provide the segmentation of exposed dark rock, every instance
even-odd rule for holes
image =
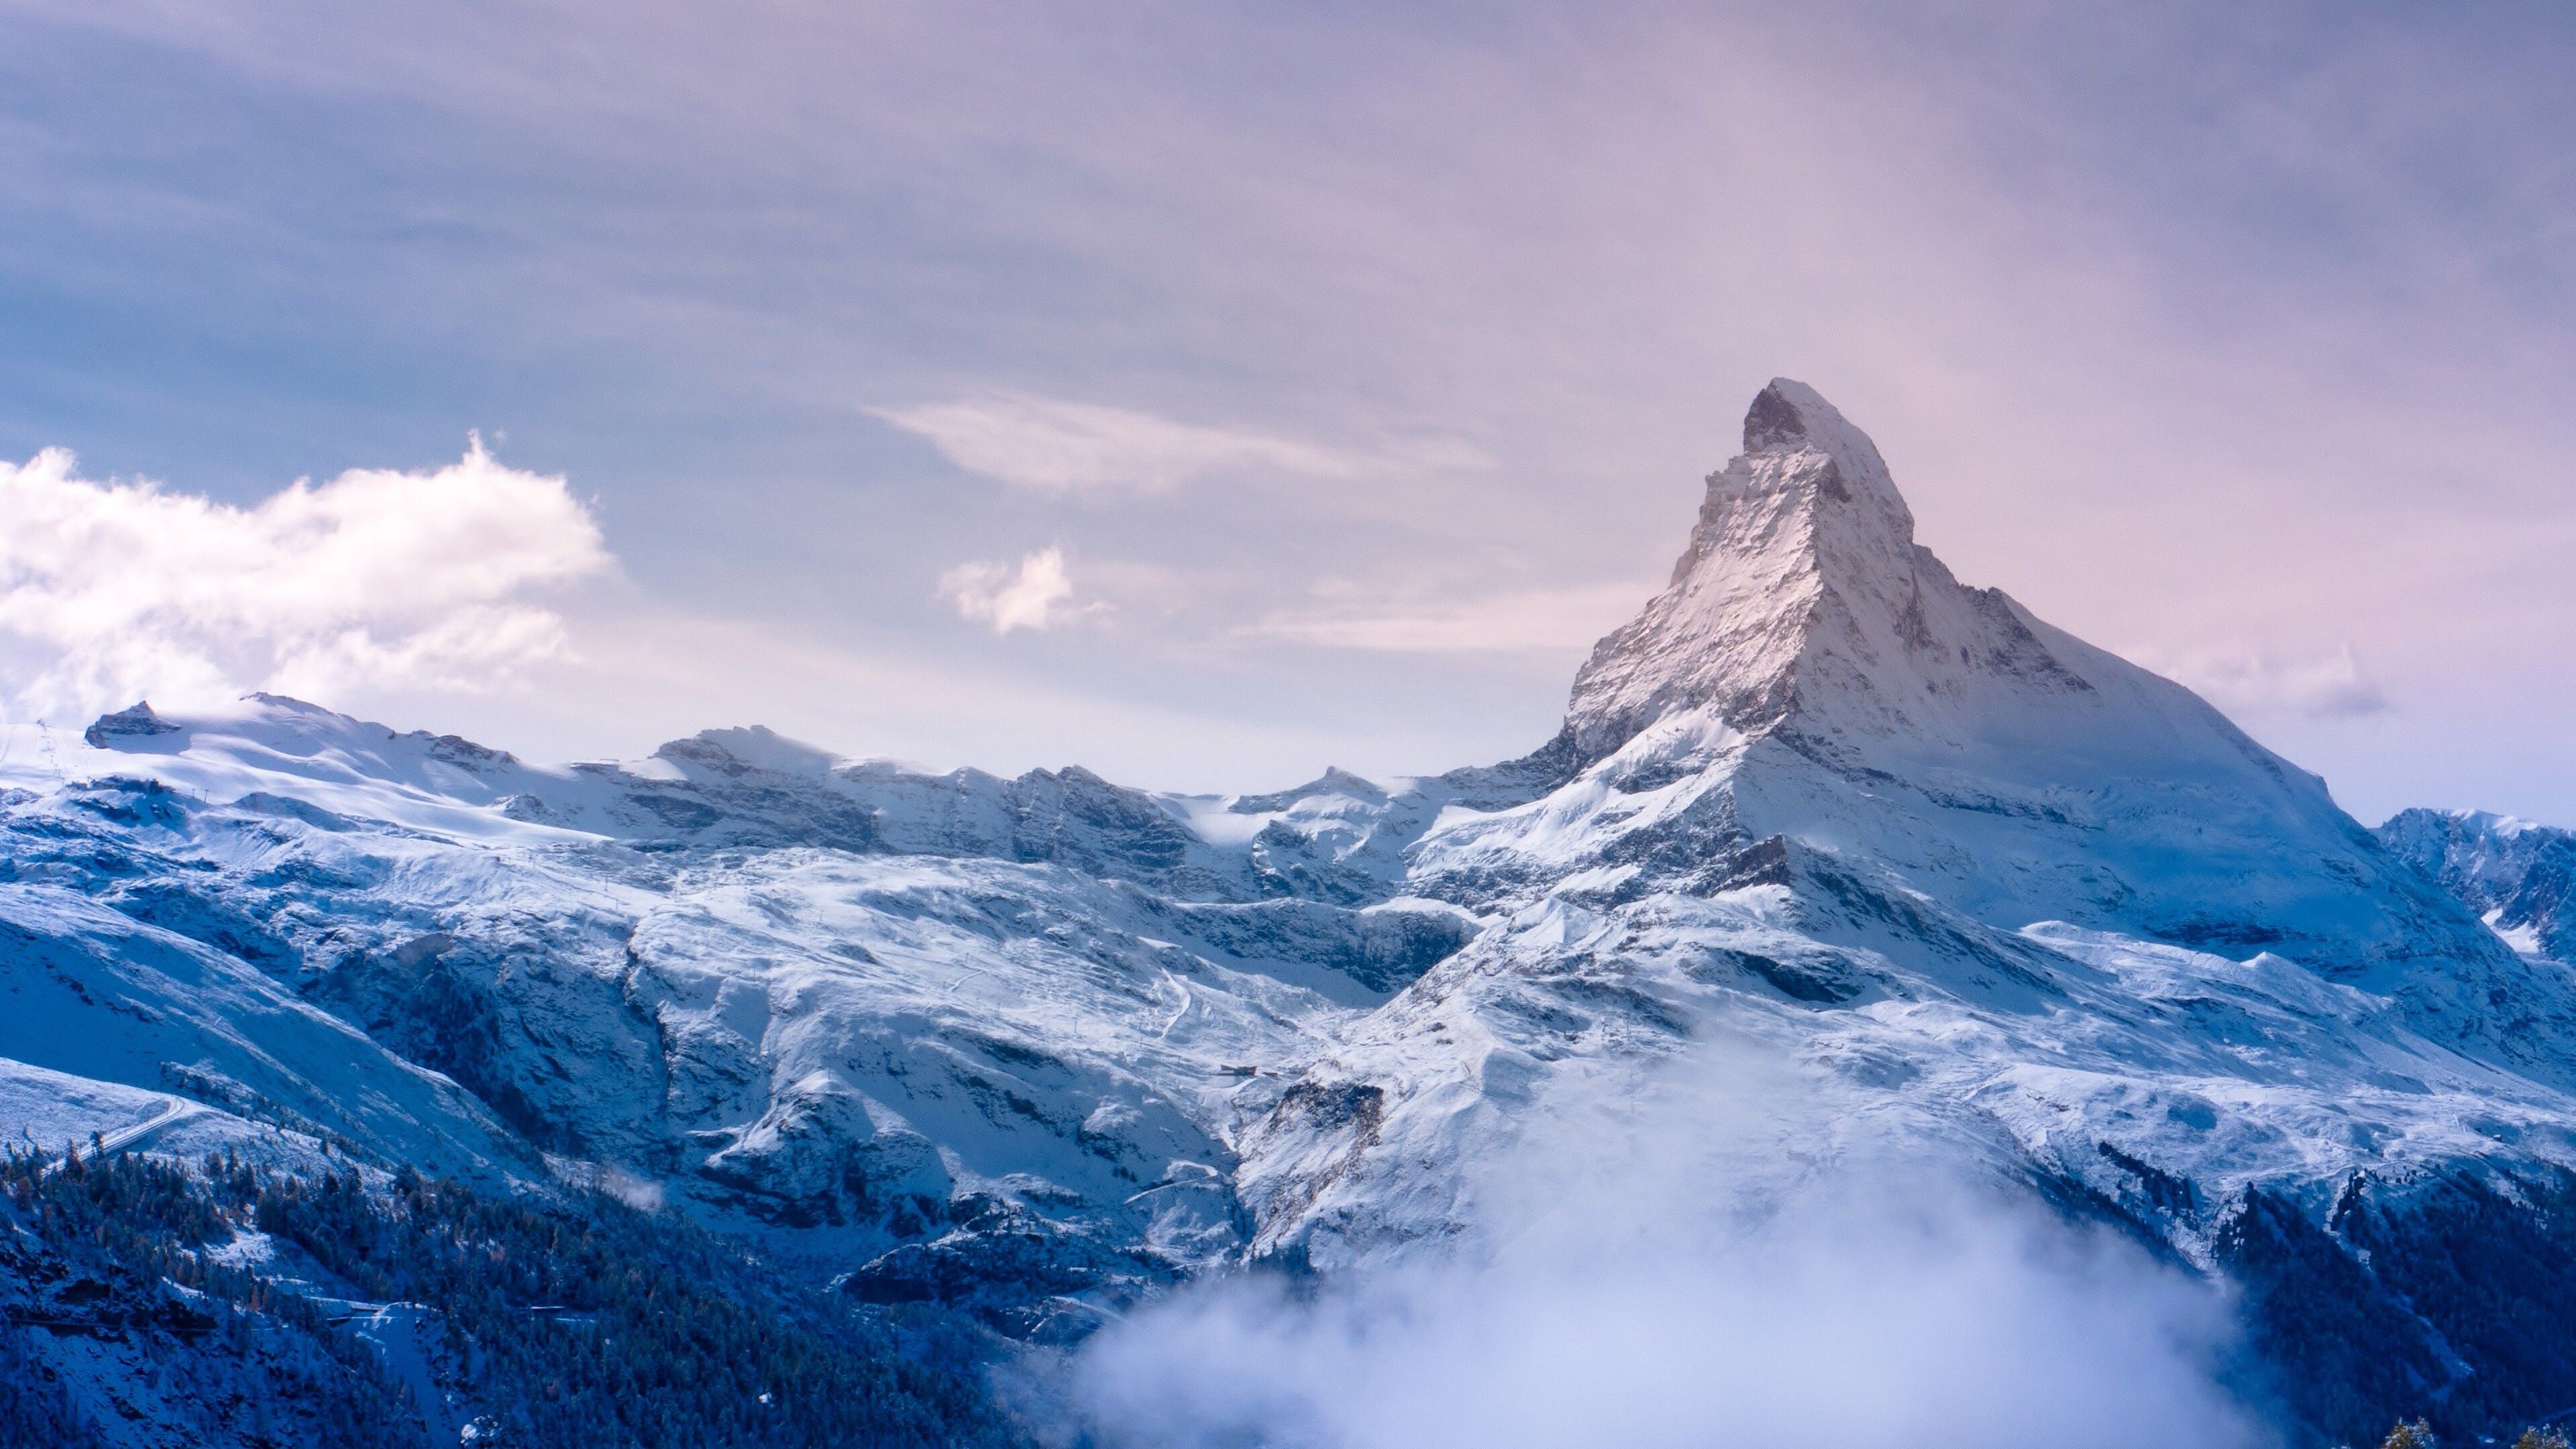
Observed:
[[[94,749],[117,749],[142,740],[183,733],[183,726],[164,720],[155,713],[147,702],[139,701],[126,709],[104,714],[86,728],[82,738]]]

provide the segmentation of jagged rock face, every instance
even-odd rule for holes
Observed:
[[[2054,629],[1998,591],[1963,586],[1926,549],[1876,447],[1810,389],[1781,379],[1757,396],[1667,589],[1583,665],[1558,739],[1523,761],[1382,785],[1334,771],[1290,791],[1225,798],[1152,795],[1071,768],[1003,778],[843,761],[760,730],[709,730],[638,761],[547,770],[449,736],[396,732],[274,697],[226,717],[108,716],[56,779],[33,739],[0,753],[0,1054],[327,1133],[381,1159],[524,1177],[583,1161],[614,1169],[876,1302],[942,1301],[1022,1336],[1061,1339],[1155,1281],[1263,1256],[1343,1272],[1451,1235],[1476,1214],[1473,1174],[1571,1091],[1616,1095],[1712,1039],[1797,1064],[1832,1113],[1901,1124],[1917,1143],[2126,1228],[2178,1260],[2259,1280],[2259,1304],[2298,1305],[2338,1283],[2408,1319],[2384,1335],[2403,1368],[2357,1414],[2476,1370],[2487,1404],[2576,1401],[2576,1365],[2447,1360],[2423,1347],[2495,1328],[2373,1274],[2427,1272],[2460,1222],[2519,1241],[2576,1157],[2576,988],[2562,948],[2569,837],[2458,817],[2402,817],[2377,837],[2190,692]]]
[[[1831,856],[2008,931],[2047,918],[2224,951],[2278,950],[2339,978],[2409,992],[2444,1031],[2473,1033],[2487,1005],[2456,988],[2462,962],[2481,978],[2522,974],[2443,892],[2428,889],[2337,807],[2321,781],[2269,753],[2189,691],[2044,624],[2000,591],[1965,587],[1913,537],[1912,517],[1872,442],[1804,385],[1783,379],[1764,389],[1745,419],[1745,452],[1711,477],[1698,525],[1666,591],[1598,646],[1577,679],[1558,751],[1577,778],[1538,805],[1425,842],[1419,859],[1491,888],[1534,890],[1574,871],[1616,867],[1717,880],[1708,863],[1773,836]]]
[[[2390,850],[2419,868],[2479,913],[2486,924],[2516,951],[2576,967],[2576,833],[2484,812],[2410,809],[2393,817],[2376,832]]]
[[[84,742],[95,748],[109,748],[112,742],[141,740],[180,732],[182,727],[159,718],[146,700],[124,709],[103,715],[84,731]]]
[[[1602,640],[1577,676],[1566,726],[1576,761],[1597,761],[1664,716],[1703,707],[1747,737],[1788,730],[1828,747],[1866,754],[1868,745],[1931,744],[2009,726],[1992,709],[1999,690],[2026,709],[2082,707],[2094,690],[2082,672],[2054,654],[2022,609],[1999,591],[1964,588],[1913,536],[1914,519],[1871,440],[1804,384],[1777,378],[1757,397],[1744,422],[1744,452],[1710,478],[1697,526],[1665,589],[1636,620]]]
[[[1912,517],[1871,442],[1805,385],[1779,378],[1758,395],[1744,422],[1744,452],[1710,478],[1694,533],[1666,588],[1634,621],[1602,640],[1577,676],[1566,723],[1577,761],[1587,763],[1611,752],[1659,717],[1708,705],[1730,726],[1749,735],[1781,726],[1802,701],[1838,687],[1880,694],[1897,684],[1848,669],[1847,660],[1905,659],[1925,630]]]

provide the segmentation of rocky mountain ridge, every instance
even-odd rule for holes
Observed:
[[[842,760],[757,729],[705,731],[638,761],[541,768],[454,737],[395,731],[270,695],[223,714],[165,718],[138,703],[74,738],[15,725],[0,752],[0,1058],[191,1105],[188,1133],[297,1141],[487,1182],[614,1181],[743,1237],[857,1302],[941,1304],[1018,1339],[1067,1342],[1160,1284],[1255,1262],[1358,1274],[1475,1219],[1478,1175],[1559,1103],[1627,1092],[1684,1054],[1730,1047],[1791,1064],[1833,1121],[1872,1121],[2202,1272],[2239,1279],[2266,1363],[2367,1343],[2376,1377],[2337,1400],[2282,1382],[2289,1420],[2328,1434],[2433,1404],[2471,1424],[2576,1401],[2576,1363],[2485,1348],[2501,1323],[2576,1301],[2576,1243],[2557,1225],[2576,1160],[2576,979],[2559,941],[2564,836],[2472,817],[2403,816],[2375,834],[2190,692],[2051,627],[2000,592],[1964,586],[1926,549],[1876,447],[1809,388],[1781,379],[1758,395],[1666,589],[1582,666],[1559,737],[1521,761],[1380,785],[1336,770],[1294,790],[1234,797],[1156,795],[1072,769],[1005,778]]]
[[[2518,953],[2576,966],[2576,832],[2486,812],[2417,809],[2399,812],[2375,832],[2388,849],[2444,885]]]

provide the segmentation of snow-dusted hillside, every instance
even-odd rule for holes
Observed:
[[[0,752],[0,1057],[219,1108],[374,1156],[497,1181],[606,1171],[876,1302],[938,1300],[1021,1336],[1069,1337],[1150,1283],[1259,1258],[1351,1272],[1473,1219],[1476,1164],[1508,1151],[1547,1102],[1625,1091],[1694,1042],[1797,1062],[1834,1121],[1875,1123],[2247,1284],[2266,1352],[2311,1332],[2367,1345],[2385,1383],[2368,1412],[2413,1395],[2504,1416],[2576,1394],[2576,1364],[2483,1357],[2482,1319],[2409,1277],[2435,1252],[2499,1314],[2576,1298],[2576,1255],[2548,1225],[2576,1158],[2576,987],[2563,941],[2566,837],[2472,817],[2402,817],[2378,837],[2190,692],[2047,626],[2001,592],[1963,586],[1926,550],[1876,448],[1809,388],[1779,380],[1758,396],[1666,590],[1584,664],[1561,735],[1523,761],[1380,785],[1338,772],[1271,796],[1179,797],[1120,788],[1074,768],[1005,779],[836,759],[757,729],[710,730],[635,762],[542,769],[450,736],[403,734],[272,696],[220,716],[163,719],[141,705],[75,734],[15,725]],[[2447,1246],[2478,1212],[2484,1243],[2533,1236],[2511,1283]]]
[[[1224,1259],[1246,1240],[1231,1142],[1334,1031],[1459,946],[1474,924],[1453,907],[1400,899],[1373,834],[1385,797],[1347,776],[1252,803],[1146,797],[1079,772],[925,777],[874,764],[841,765],[759,730],[708,732],[637,763],[540,770],[453,738],[398,734],[292,701],[255,697],[229,717],[174,721],[128,710],[79,739],[20,726],[10,738],[0,930],[13,940],[0,1057],[194,1097],[444,1171],[541,1178],[577,1160],[642,1180],[852,1279],[861,1294],[972,1298],[1033,1332],[1050,1315],[1090,1321],[1072,1295]]]

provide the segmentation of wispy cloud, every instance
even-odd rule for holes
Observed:
[[[1098,609],[1100,605],[1074,605],[1074,591],[1061,548],[1050,547],[1027,554],[1015,565],[997,561],[969,561],[950,570],[940,580],[939,594],[954,603],[963,618],[991,625],[998,636],[1018,630],[1044,631]]]
[[[1445,599],[1348,599],[1268,615],[1245,633],[1332,648],[1401,653],[1551,652],[1585,648],[1627,618],[1655,591],[1643,581],[1512,592]]]
[[[594,518],[560,478],[513,469],[489,457],[478,440],[457,463],[426,472],[354,469],[318,486],[301,481],[246,508],[165,490],[150,480],[100,482],[79,477],[71,453],[50,449],[23,465],[0,464],[0,636],[25,673],[14,703],[23,711],[78,711],[122,704],[144,695],[169,703],[211,703],[257,687],[323,696],[366,685],[473,688],[565,649],[562,619],[532,596],[612,565]]]
[[[1017,394],[997,394],[906,408],[873,409],[874,416],[928,440],[957,467],[1018,487],[1057,494],[1167,491],[1210,476],[1243,471],[1263,471],[1310,477],[1343,477],[1358,470],[1359,460],[1337,451],[1259,431],[1192,424],[1128,409]]]
[[[2162,666],[2164,671],[2229,713],[2255,717],[2288,714],[2319,720],[2364,718],[2388,713],[2393,707],[2380,683],[2365,669],[2350,644],[2330,653],[2296,657],[2275,652],[2179,659]]]

